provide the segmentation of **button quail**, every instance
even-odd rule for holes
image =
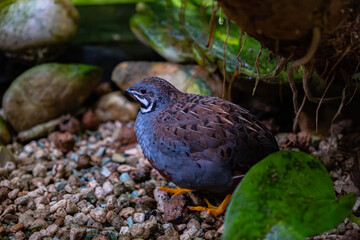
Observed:
[[[135,124],[137,138],[144,154],[151,164],[167,181],[171,181],[179,187],[208,194],[226,194],[231,193],[249,168],[269,154],[278,150],[278,145],[272,133],[247,110],[226,100],[214,97],[183,93],[165,80],[157,77],[147,77],[138,82],[124,92],[133,96],[141,105]]]

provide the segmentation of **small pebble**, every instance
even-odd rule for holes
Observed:
[[[122,174],[121,172],[120,178],[119,178],[121,182],[126,182],[124,181],[130,177],[130,176],[127,172],[123,172]]]
[[[101,210],[95,210],[95,209],[90,211],[90,215],[94,221],[102,223],[105,223],[106,221],[106,213],[103,209]]]
[[[131,228],[133,224],[133,220],[131,216],[126,219],[126,220],[129,227]]]
[[[177,223],[186,222],[189,218],[186,198],[182,194],[174,196],[172,198],[164,203],[164,220],[168,222]]]
[[[71,228],[70,231],[70,240],[76,240],[81,239],[84,234],[86,230],[85,228],[81,227],[77,227],[75,228]]]
[[[124,156],[123,155],[123,154],[118,153],[114,153],[111,158],[112,161],[119,163],[125,163],[126,160]]]
[[[145,221],[145,214],[143,213],[134,213],[133,217],[133,221],[136,223],[141,223]]]
[[[39,232],[34,232],[29,238],[29,240],[41,240],[42,238],[42,234]]]
[[[31,229],[44,229],[48,227],[48,223],[43,219],[36,219],[31,223],[30,228]]]
[[[135,186],[136,184],[131,178],[127,178],[124,182],[125,187],[126,187],[131,190],[135,190]]]
[[[61,151],[65,153],[66,153],[72,150],[75,144],[75,140],[72,134],[68,132],[64,132],[66,133],[59,133],[55,139],[55,146]]]
[[[39,177],[44,178],[46,177],[47,169],[43,164],[39,163],[37,164],[36,164],[32,172],[32,173],[34,177]]]
[[[67,184],[66,182],[56,182],[55,185],[55,187],[57,191],[61,191],[64,190],[64,189]]]
[[[121,228],[119,234],[122,236],[129,236],[131,234],[130,229],[129,227],[124,226],[122,227]]]
[[[79,133],[81,130],[81,128],[79,120],[71,116],[68,116],[63,118],[59,125],[60,131],[64,132],[68,132],[72,134]]]
[[[26,236],[24,232],[20,231],[19,231],[17,232],[16,232],[13,239],[16,240],[22,240],[26,238]]]
[[[165,231],[165,235],[164,238],[168,240],[180,240],[180,236],[178,232],[172,227],[171,228],[167,228]]]
[[[90,109],[83,114],[81,121],[82,125],[85,129],[93,130],[96,130],[99,126],[99,121],[95,113]]]
[[[123,208],[120,212],[119,214],[122,218],[126,219],[130,217],[135,213],[135,209],[131,207],[125,207],[127,208]]]
[[[120,229],[123,224],[123,220],[122,219],[117,213],[112,210],[108,212],[106,216],[107,222],[111,224],[110,225],[117,229]]]
[[[16,224],[11,227],[10,230],[11,232],[15,233],[23,229],[24,227],[24,223],[20,222]]]

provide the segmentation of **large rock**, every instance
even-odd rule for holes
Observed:
[[[9,143],[9,142],[11,138],[11,136],[5,121],[4,120],[0,114],[0,144],[5,144]]]
[[[118,120],[124,122],[130,121],[136,118],[138,112],[139,104],[131,102],[124,97],[121,91],[116,91],[107,94],[101,97],[97,103],[95,111],[97,118],[101,121],[113,121]]]
[[[89,95],[92,90],[97,84],[101,77],[101,70],[98,66],[77,64],[62,64],[51,63],[40,65],[32,68],[23,73],[14,81],[6,92],[3,98],[3,106],[5,115],[7,119],[17,132],[28,129],[40,123],[42,123],[57,117],[64,113],[73,111],[79,107]]]
[[[165,79],[174,85],[175,87],[184,92],[205,95],[221,96],[222,85],[218,75],[210,73],[197,65],[184,65],[167,62],[146,62],[140,61],[134,62],[128,61],[130,62],[123,62],[117,65],[113,71],[112,75],[112,79],[123,91],[138,81],[145,77],[153,76]]]
[[[4,167],[6,163],[11,161],[14,162],[15,160],[15,159],[12,152],[5,147],[0,145],[0,168]]]
[[[77,11],[70,1],[66,0],[23,0],[21,1],[13,0],[0,1],[0,50],[6,53],[8,56],[22,58],[26,60],[42,60],[47,57],[59,52],[75,35],[78,29],[79,21],[79,15]]]

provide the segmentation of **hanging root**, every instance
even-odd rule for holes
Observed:
[[[316,103],[322,102],[327,102],[334,101],[340,99],[340,97],[321,98],[315,97],[312,94],[310,89],[309,84],[311,78],[311,74],[313,71],[313,63],[306,65],[305,67],[305,71],[303,77],[303,87],[305,94],[310,102]]]
[[[218,3],[215,8],[215,2],[215,1],[213,1],[213,8],[210,23],[209,35],[208,42],[206,44],[207,49],[212,44],[214,37],[216,22],[216,13],[219,8],[219,4]]]
[[[239,41],[239,46],[241,46],[238,52],[237,57],[236,67],[236,71],[239,71],[238,67],[239,68],[243,66],[243,64],[240,58],[240,55],[243,49],[246,42],[247,36],[248,35],[244,32],[241,32],[241,35]],[[242,40],[244,37],[244,42],[242,42]]]
[[[352,47],[352,45],[348,45],[346,49],[342,52],[341,56],[337,58],[337,60],[333,65],[329,71],[327,77],[326,76],[325,81],[327,80],[330,75],[335,69],[337,66],[350,51]]]
[[[301,112],[306,101],[306,95],[304,95],[302,102],[298,110],[294,119],[293,130],[294,133],[296,131],[296,127],[298,123],[299,116]]]
[[[340,114],[345,102],[346,94],[346,90],[348,86],[348,84],[345,84],[347,85],[343,88],[342,93],[342,95],[341,102],[336,113],[333,118],[331,122],[330,139],[330,141],[328,151],[329,151],[332,145],[332,140],[333,130],[334,122],[336,119]]]
[[[222,93],[222,97],[223,99],[225,95],[225,91],[226,75],[226,51],[227,41],[230,35],[230,21],[228,17],[226,20],[226,36],[223,47],[223,80]]]
[[[295,115],[297,115],[299,110],[297,98],[298,98],[298,91],[296,87],[296,84],[293,78],[293,73],[295,68],[299,67],[299,66],[307,64],[313,57],[318,47],[321,37],[321,32],[320,27],[314,27],[313,32],[313,36],[312,41],[308,50],[306,54],[301,58],[296,60],[289,66],[288,71],[288,79],[291,89],[293,93],[293,99],[294,111]],[[296,129],[298,123],[294,121],[293,129]]]
[[[324,98],[330,86],[333,82],[335,78],[335,74],[333,74],[333,76],[331,80],[327,86],[318,104],[316,111],[316,120],[315,118],[316,124],[316,132],[318,132],[318,120],[319,110],[320,108]]]
[[[231,91],[234,81],[236,77],[239,73],[240,69],[243,65],[243,64],[240,58],[240,55],[245,44],[246,40],[246,33],[242,32],[241,33],[239,41],[239,46],[240,46],[239,50],[237,54],[237,59],[234,73],[233,74],[228,85],[227,94],[227,98],[228,96],[229,101],[231,101]],[[244,42],[242,42],[243,37],[244,35]]]
[[[347,105],[351,102],[355,95],[357,91],[358,87],[355,87],[354,90],[353,94],[352,95],[349,100],[345,105]],[[356,86],[359,84],[358,78],[356,78],[354,84]],[[359,62],[356,68],[355,72],[358,72],[358,69],[360,65],[360,62]]]
[[[260,68],[259,70],[260,59],[262,51],[262,46],[260,46],[260,49],[258,54],[257,57],[255,65],[257,73],[255,84],[254,88],[253,89],[252,95],[254,95],[258,84],[260,79]]]

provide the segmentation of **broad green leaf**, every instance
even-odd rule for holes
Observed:
[[[163,57],[172,62],[181,62],[188,61],[192,59],[191,45],[189,41],[181,31],[179,23],[179,6],[180,2],[176,1],[168,1],[168,6],[164,0],[160,0],[150,4],[146,4],[142,3],[137,6],[138,13],[133,16],[130,20],[130,28],[138,39],[145,44],[150,46]],[[172,5],[174,2],[175,6]]]
[[[224,56],[224,43],[227,36],[226,31],[226,24],[221,25],[216,23],[214,39],[212,47],[207,48],[206,45],[209,35],[209,24],[211,16],[213,2],[208,0],[189,0],[185,1],[175,0],[158,0],[158,1],[146,4],[142,3],[137,6],[138,13],[133,16],[130,21],[130,25],[133,32],[141,41],[150,46],[161,55],[170,61],[181,62],[193,59],[199,64],[207,68],[212,71],[217,67],[222,68]],[[245,43],[239,58],[242,64],[240,71],[243,77],[251,79],[255,79],[257,75],[255,64],[261,45],[254,38],[248,37],[243,37],[241,44]],[[227,40],[227,46],[225,50],[226,68],[226,72],[234,73],[237,63],[237,57],[240,46],[239,39],[241,35],[241,30],[232,22],[230,22],[230,34]],[[269,61],[269,52],[264,48],[261,55],[259,68],[260,77],[270,76],[276,68],[276,57]],[[287,73],[283,71],[276,77],[278,82],[282,83],[287,81]],[[299,78],[300,74],[296,73],[295,78]]]
[[[156,0],[69,0],[75,5],[102,5],[119,4],[137,3],[140,2],[151,2]]]
[[[332,182],[326,169],[319,160],[303,152],[289,151],[280,151],[270,155],[252,167],[236,189],[227,212],[225,220],[225,230],[223,239],[299,239],[321,233],[338,225],[350,214],[355,198],[353,194],[349,194],[342,198],[337,199],[334,192]]]

